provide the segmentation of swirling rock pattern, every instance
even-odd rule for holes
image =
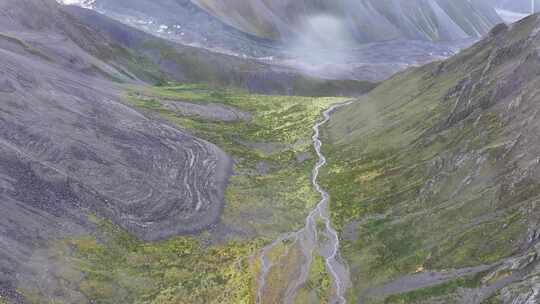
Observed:
[[[227,156],[216,147],[209,143],[186,134],[165,124],[152,121],[118,102],[114,88],[108,83],[78,75],[61,76],[60,71],[37,62],[21,62],[17,55],[7,53],[2,56],[0,63],[10,90],[2,90],[0,97],[2,104],[0,115],[0,144],[4,150],[13,150],[12,157],[7,153],[3,153],[2,171],[11,178],[11,182],[4,178],[4,189],[14,188],[3,193],[25,204],[30,204],[39,209],[61,211],[74,204],[109,218],[143,238],[151,240],[168,237],[175,234],[203,229],[217,219],[221,206],[223,190],[230,165]],[[22,86],[19,79],[32,77],[36,70],[40,71],[38,81],[29,89]],[[22,68],[31,65],[34,71]]]
[[[49,1],[20,0],[10,1],[0,3],[0,13],[10,18],[0,18],[0,150],[0,295],[18,303],[16,289],[23,280],[35,278],[33,266],[47,267],[47,254],[39,253],[50,245],[51,240],[72,235],[84,235],[95,231],[96,227],[90,215],[113,222],[142,239],[152,241],[207,229],[219,220],[224,201],[223,195],[232,166],[230,158],[216,146],[158,121],[149,118],[120,102],[123,88],[102,74],[97,74],[85,67],[96,65],[113,70],[117,69],[78,48],[52,26],[38,33],[34,27],[17,22],[19,13],[27,14],[30,20],[34,9],[16,11],[19,4],[26,8],[40,7],[46,11],[55,6]],[[55,24],[43,19],[43,24]],[[59,17],[53,12],[48,17]],[[38,44],[35,37],[41,37]],[[30,263],[34,260],[44,262]]]

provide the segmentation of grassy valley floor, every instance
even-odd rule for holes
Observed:
[[[161,119],[219,146],[233,158],[235,165],[226,194],[226,203],[220,223],[197,236],[182,236],[162,242],[148,243],[139,240],[106,221],[94,219],[99,230],[96,234],[59,241],[53,244],[47,253],[49,265],[62,265],[62,267],[49,267],[43,270],[58,279],[46,289],[56,288],[55,298],[43,298],[39,287],[21,290],[35,303],[161,303],[254,303],[256,294],[259,266],[257,256],[263,246],[283,233],[296,230],[303,226],[306,214],[319,200],[311,185],[310,176],[315,159],[311,141],[313,124],[319,119],[322,111],[333,104],[344,101],[344,98],[324,98],[251,95],[236,89],[213,89],[204,85],[172,85],[152,88],[131,87],[127,90],[126,101],[152,119]],[[320,271],[322,261],[318,258],[313,266],[309,289],[327,292],[329,283],[326,274]],[[304,292],[302,296],[309,296],[309,292]]]

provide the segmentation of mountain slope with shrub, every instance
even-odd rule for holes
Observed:
[[[535,14],[511,26],[499,25],[483,40],[449,60],[406,71],[393,77],[353,104],[335,113],[325,133],[325,150],[329,163],[324,175],[324,186],[330,191],[333,217],[343,239],[342,254],[349,263],[354,286],[350,290],[351,303],[538,303],[540,299],[540,140],[540,90],[540,18]]]

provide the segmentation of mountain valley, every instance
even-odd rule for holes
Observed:
[[[76,1],[33,0],[0,0],[0,304],[98,303],[102,304],[228,304],[322,303],[401,304],[540,304],[540,157],[538,113],[540,109],[540,15],[526,15],[524,3],[484,0],[301,1],[141,0],[98,0]],[[503,24],[501,10],[524,15],[523,19]]]

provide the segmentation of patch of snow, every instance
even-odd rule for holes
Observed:
[[[95,4],[96,0],[57,0],[60,4],[67,5],[76,5],[89,9],[93,9]]]
[[[158,33],[162,33],[168,30],[169,28],[168,26],[164,25],[160,25],[157,30]]]

